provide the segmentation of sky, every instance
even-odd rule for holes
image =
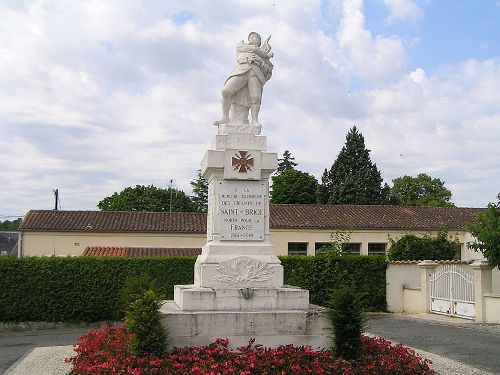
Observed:
[[[133,1],[127,0],[43,1],[3,0],[0,5],[0,220],[16,218],[33,209],[53,209],[54,203],[53,189],[59,189],[60,207],[65,210],[95,210],[99,200],[132,185],[173,186],[190,194],[189,182],[195,178],[203,156],[217,130],[211,123],[220,117],[220,91],[235,62],[235,46],[253,30],[272,39],[274,75],[265,86],[260,117],[269,152],[291,151],[300,169],[320,178],[324,168],[330,168],[344,144],[347,131],[354,125],[362,132],[372,160],[389,186],[396,177],[425,173],[444,181],[453,194],[452,202],[461,207],[485,207],[500,191],[500,0],[363,0],[299,1],[289,0],[179,1],[171,0]]]

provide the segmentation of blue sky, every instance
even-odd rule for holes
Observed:
[[[389,185],[394,178],[423,172],[444,180],[458,206],[483,207],[500,193],[500,164],[497,157],[500,135],[500,29],[500,0],[469,1],[433,0],[311,0],[155,1],[89,0],[84,2],[36,1],[0,3],[0,154],[4,171],[0,177],[0,218],[24,214],[30,209],[51,209],[53,205],[52,189],[59,188],[62,209],[94,210],[101,199],[128,186],[147,183],[164,188],[172,178],[177,187],[189,193],[189,185],[216,130],[211,124],[219,115],[220,89],[234,65],[234,46],[254,30],[265,36],[272,34],[271,44],[275,53],[273,77],[265,87],[260,119],[271,151],[281,154],[288,148],[302,169],[320,178],[322,171],[331,166],[344,142],[347,131],[355,124],[364,136],[372,157]]]

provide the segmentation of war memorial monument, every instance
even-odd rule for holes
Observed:
[[[222,117],[214,123],[218,131],[202,160],[202,175],[208,182],[207,241],[196,261],[193,285],[175,285],[174,290],[174,301],[168,301],[161,307],[162,321],[169,329],[169,346],[206,345],[218,338],[229,338],[232,347],[246,345],[251,338],[256,338],[256,343],[275,347],[283,344],[310,345],[314,347],[328,347],[330,343],[330,327],[323,308],[309,304],[309,291],[283,284],[283,268],[269,239],[269,177],[277,167],[277,153],[267,152],[265,136],[261,135],[259,116],[263,86],[271,78],[273,66],[270,59],[274,56],[268,38],[262,44],[260,35],[252,31],[248,37],[248,43],[241,41],[236,48],[236,66],[227,79],[222,90]]]

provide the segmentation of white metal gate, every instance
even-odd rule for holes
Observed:
[[[464,268],[454,264],[442,265],[437,267],[430,279],[430,310],[434,313],[460,317],[470,319],[475,319],[475,313],[474,280],[472,270]]]

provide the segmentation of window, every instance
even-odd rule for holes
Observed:
[[[453,259],[457,260],[461,260],[461,254],[462,244],[461,244],[457,242],[455,244],[455,254]]]
[[[385,255],[386,252],[386,248],[387,244],[385,243],[368,243],[368,254],[381,254]]]
[[[288,245],[288,255],[307,255],[308,242],[289,242]]]
[[[345,254],[354,254],[359,255],[360,253],[361,247],[361,243],[343,243],[342,246],[342,253]]]
[[[330,245],[330,243],[328,242],[316,242],[315,245],[315,250],[316,252],[322,248],[322,247]]]

